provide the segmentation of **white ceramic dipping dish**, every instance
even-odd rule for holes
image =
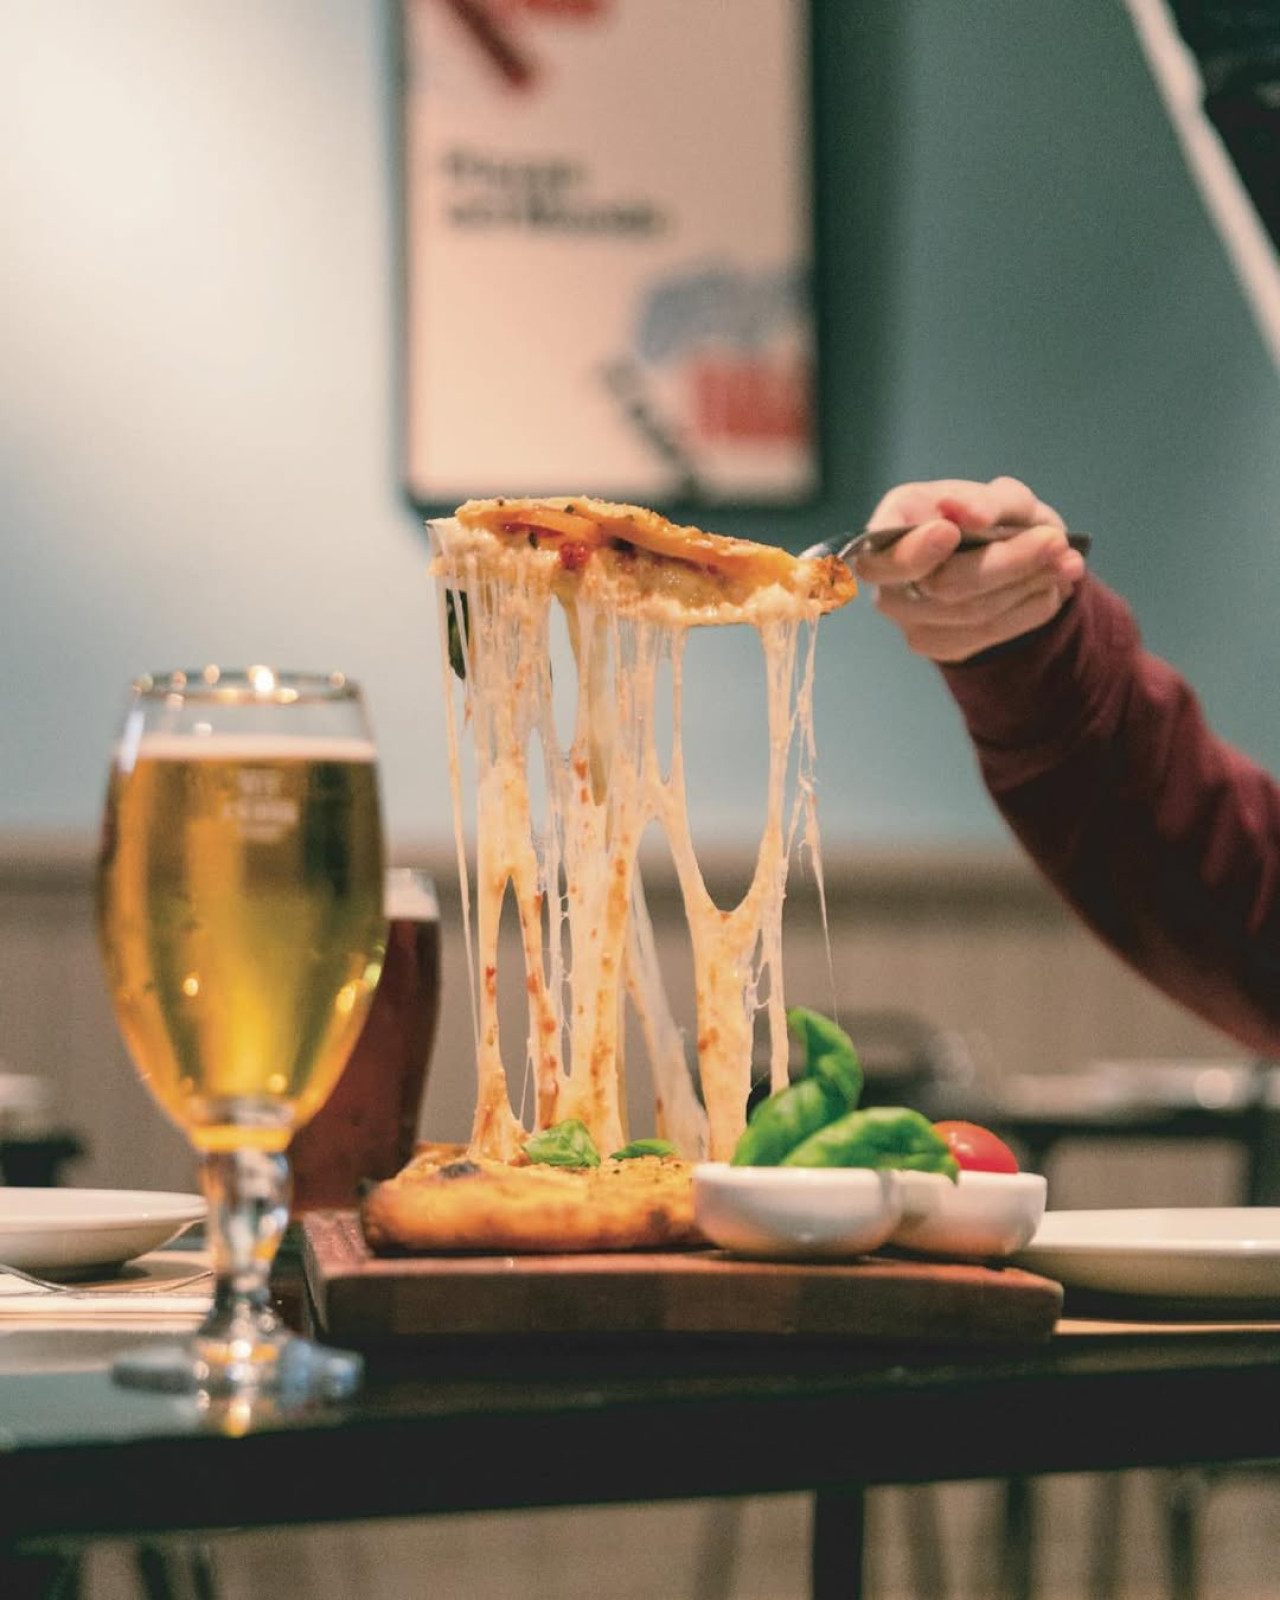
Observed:
[[[888,1241],[895,1247],[919,1254],[957,1259],[981,1260],[1009,1257],[1024,1247],[1034,1236],[1046,1211],[1047,1183],[1042,1175],[1030,1173],[1012,1174],[962,1170],[955,1182],[942,1175],[907,1170],[894,1174],[901,1198],[901,1216]]]
[[[887,1241],[901,1217],[901,1195],[892,1173],[862,1168],[737,1167],[719,1161],[696,1165],[693,1175],[695,1216],[701,1229],[716,1245],[739,1254],[776,1259],[846,1259],[871,1252]]]

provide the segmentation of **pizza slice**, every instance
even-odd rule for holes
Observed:
[[[816,622],[855,593],[853,575],[837,557],[800,558],[775,545],[710,533],[636,506],[570,496],[472,500],[430,525],[440,612],[449,765],[476,1044],[476,1108],[468,1147],[446,1159],[428,1151],[366,1199],[363,1221],[374,1249],[578,1250],[640,1248],[694,1241],[691,1170],[699,1158],[727,1159],[745,1124],[760,1013],[765,1013],[772,1083],[785,1082],[789,1055],[782,981],[782,908],[791,846],[802,836],[821,886],[813,766],[812,699]],[[708,690],[686,682],[684,643],[691,630],[741,623],[758,636],[766,674],[760,725],[767,755],[762,826],[750,879],[736,904],[718,905],[707,886],[694,842],[682,749],[684,698]],[[676,1154],[577,1167],[529,1164],[529,1136],[578,1121],[601,1156],[627,1146],[628,1039],[638,1039],[650,1073],[655,1132]],[[641,844],[651,828],[665,837],[688,931],[696,1013],[687,1036],[671,1009],[641,876]],[[568,630],[569,660],[556,659],[555,697],[572,716],[554,715],[552,670],[557,612]],[[464,834],[464,750],[471,755],[474,841]],[[498,1004],[501,965],[509,994],[524,994],[524,1019]],[[503,1030],[523,1020],[523,1074]],[[499,939],[504,920],[516,938]]]
[[[776,545],[706,532],[697,527],[677,524],[652,509],[583,497],[470,500],[457,509],[453,524],[436,524],[444,561],[470,553],[497,559],[503,550],[527,561],[530,551],[544,552],[554,558],[553,576],[560,591],[583,583],[605,588],[615,605],[631,613],[660,613],[668,623],[704,626],[748,621],[759,615],[815,614],[837,608],[851,598],[857,589],[850,569],[836,557],[799,557]]]

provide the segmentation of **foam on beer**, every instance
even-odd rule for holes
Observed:
[[[196,732],[192,734],[147,733],[140,741],[131,742],[126,735],[116,746],[116,762],[126,771],[140,758],[165,761],[228,760],[253,762],[279,760],[339,763],[365,763],[376,761],[376,748],[372,740],[307,735],[285,736],[276,733],[232,734],[213,732],[203,735]]]

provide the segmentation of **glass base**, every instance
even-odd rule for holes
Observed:
[[[111,1368],[114,1381],[123,1386],[155,1392],[195,1396],[208,1401],[268,1400],[279,1410],[312,1402],[350,1398],[358,1391],[363,1380],[364,1361],[358,1353],[326,1347],[300,1336],[281,1331],[269,1339],[256,1339],[251,1346],[198,1336],[188,1342],[146,1346],[118,1357]]]
[[[286,1327],[272,1301],[269,1272],[288,1221],[288,1166],[284,1155],[250,1148],[203,1151],[200,1177],[210,1206],[206,1224],[215,1276],[212,1305],[203,1323],[184,1341],[144,1345],[119,1357],[111,1367],[114,1381],[130,1388],[193,1398],[203,1415],[232,1431],[239,1431],[257,1417],[280,1414],[312,1403],[345,1399],[360,1389],[364,1362],[358,1354],[322,1346]]]

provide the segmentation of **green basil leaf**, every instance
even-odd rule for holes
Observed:
[[[566,1119],[532,1136],[522,1147],[532,1163],[568,1167],[597,1167],[600,1163],[600,1155],[585,1125],[579,1119]]]
[[[787,1010],[787,1020],[790,1031],[803,1044],[806,1057],[804,1075],[818,1079],[851,1110],[858,1104],[863,1086],[863,1073],[852,1039],[832,1019],[805,1008],[798,1007]]]
[[[757,1104],[735,1146],[730,1164],[736,1166],[778,1166],[791,1150],[841,1114],[847,1108],[818,1078],[804,1078],[772,1094]]]
[[[656,1138],[644,1138],[633,1140],[609,1157],[613,1160],[624,1160],[650,1156],[674,1156],[678,1153],[674,1145],[668,1141]]]
[[[789,1151],[782,1159],[781,1165],[813,1167],[859,1167],[920,1170],[944,1174],[955,1181],[959,1167],[947,1144],[925,1117],[912,1109],[893,1107],[873,1107],[854,1111],[832,1121]]]
[[[851,1039],[833,1020],[798,1006],[787,1011],[788,1028],[805,1049],[805,1063],[801,1077],[757,1103],[731,1156],[732,1166],[767,1166],[781,1164],[788,1153],[830,1123],[856,1108],[863,1087],[863,1073]]]
[[[467,674],[467,659],[470,637],[468,600],[465,592],[448,589],[445,596],[447,628],[448,656],[451,668],[459,679],[465,681]]]

